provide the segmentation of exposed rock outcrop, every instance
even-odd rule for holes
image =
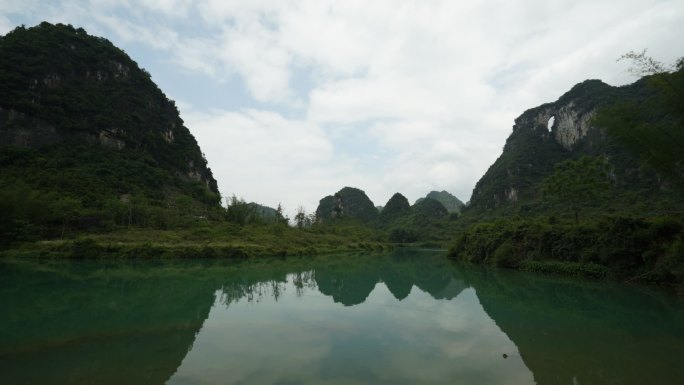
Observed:
[[[319,201],[319,205],[316,211],[316,217],[322,224],[335,218],[348,218],[358,220],[364,222],[369,222],[377,218],[378,211],[371,200],[367,196],[364,191],[351,187],[345,187],[331,196],[327,196]]]
[[[642,97],[650,92],[644,80],[622,87],[612,87],[598,80],[588,80],[575,86],[553,103],[548,103],[526,111],[516,119],[512,132],[507,140],[501,155],[478,182],[474,188],[468,211],[476,213],[497,210],[503,207],[517,207],[540,197],[540,183],[553,172],[555,164],[565,160],[578,158],[585,155],[606,157],[610,162],[612,178],[624,187],[634,182],[634,178],[651,178],[652,176],[638,175],[639,163],[628,151],[612,142],[602,128],[593,125],[593,119],[599,109],[605,106],[629,97]]]

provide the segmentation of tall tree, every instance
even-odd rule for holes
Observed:
[[[226,219],[231,222],[238,224],[242,226],[254,220],[256,216],[255,207],[248,204],[245,200],[234,195],[228,200],[228,206],[226,210]]]
[[[303,206],[300,205],[297,209],[297,213],[295,216],[295,223],[297,227],[301,229],[301,228],[305,227],[307,216],[306,212]]]

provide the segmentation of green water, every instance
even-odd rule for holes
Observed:
[[[0,384],[535,384],[681,384],[684,378],[684,301],[663,293],[614,283],[591,282],[458,265],[447,261],[442,253],[403,250],[389,255],[368,255],[240,261],[54,262],[0,261]]]

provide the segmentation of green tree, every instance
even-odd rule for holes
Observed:
[[[306,217],[307,219],[306,211],[303,206],[299,206],[298,208],[297,206],[297,213],[295,216],[295,224],[299,229],[303,228],[306,224]]]
[[[236,197],[234,194],[232,197],[228,199],[228,206],[226,210],[226,219],[231,222],[235,223],[242,226],[248,223],[254,219],[255,215],[255,207],[246,203],[244,199]]]
[[[284,210],[281,203],[279,203],[277,208],[276,210],[275,223],[278,224],[283,224],[287,225],[289,222],[289,218],[288,218],[283,214]]]
[[[677,186],[684,187],[684,57],[677,60],[674,65],[668,66],[647,56],[645,50],[640,53],[629,52],[617,60],[631,60],[633,64],[628,71],[638,76],[647,76],[644,80],[649,86],[653,94],[646,98],[637,97],[614,104],[600,110],[593,122],[598,126],[604,128],[611,138],[623,145],[640,158],[642,162],[669,179]]]
[[[596,200],[601,198],[607,191],[609,186],[607,171],[608,165],[604,158],[594,158],[585,156],[577,160],[567,160],[556,165],[554,173],[543,181],[542,186],[544,197],[569,208],[574,216],[575,225],[579,224],[579,214],[581,210]]]
[[[308,227],[312,227],[316,225],[317,223],[317,218],[315,214],[316,213],[309,213],[311,214],[307,215],[305,222],[305,226]]]
[[[75,220],[78,218],[82,209],[81,202],[76,199],[69,197],[63,197],[52,204],[52,209],[55,217],[59,218],[61,222],[61,230],[60,237],[63,238],[67,227]]]

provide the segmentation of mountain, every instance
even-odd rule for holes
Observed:
[[[54,25],[45,22],[28,30],[20,26],[0,39],[0,137],[3,143],[32,148],[61,143],[74,143],[100,146],[109,149],[128,149],[147,154],[161,167],[168,169],[187,179],[202,182],[211,192],[218,193],[217,185],[193,136],[183,124],[174,102],[168,99],[152,81],[150,75],[122,51],[105,39],[88,35],[84,30],[60,24]]]
[[[273,208],[266,206],[253,202],[247,204],[253,212],[256,217],[265,221],[270,222],[275,222],[279,214],[277,210]]]
[[[0,233],[13,222],[27,221],[43,226],[81,222],[84,217],[95,223],[157,224],[164,227],[170,223],[166,210],[172,209],[174,215],[206,215],[206,210],[221,207],[217,184],[195,139],[183,122],[173,101],[169,100],[151,79],[150,75],[120,49],[104,38],[89,35],[81,28],[44,22],[32,28],[18,27],[0,38],[0,168],[2,205],[8,222],[0,225]],[[66,218],[64,211],[76,211]]]
[[[433,199],[439,202],[446,208],[449,213],[457,213],[461,211],[465,204],[453,195],[446,191],[440,191],[442,192],[435,191],[431,191],[427,196],[423,198],[419,198],[415,203],[419,203],[426,198]]]
[[[319,205],[316,211],[316,217],[322,223],[328,222],[335,218],[348,218],[368,223],[376,219],[378,215],[378,211],[371,200],[367,196],[364,191],[351,187],[344,187],[332,196],[327,196],[320,200]]]
[[[427,218],[431,218],[435,219],[444,218],[448,216],[448,211],[441,202],[431,198],[428,198],[421,200],[412,206],[411,209],[415,215],[421,216]]]
[[[410,213],[411,208],[407,199],[403,195],[399,193],[395,193],[388,201],[380,212],[379,219],[382,223],[389,223],[398,218],[406,215]]]
[[[666,286],[684,294],[684,268],[681,257],[684,253],[684,158],[682,150],[684,141],[684,70],[680,64],[677,71],[653,74],[624,87],[612,87],[597,80],[588,80],[575,86],[556,101],[526,111],[518,118],[500,156],[475,186],[470,203],[459,219],[460,230],[447,255],[458,260],[536,271],[602,277],[611,276],[630,282],[645,282]]]
[[[419,242],[426,244],[435,245],[452,235],[450,223],[455,217],[450,217],[448,211],[439,201],[429,198],[410,206],[406,197],[399,193],[394,194],[379,213],[377,209],[363,191],[355,188],[345,187],[332,196],[327,196],[320,201],[316,214],[319,223],[325,224],[329,223],[335,218],[350,218],[358,221],[371,228],[379,230],[385,233],[389,241],[395,243],[412,243]]]
[[[555,165],[567,160],[576,160],[584,156],[599,157],[606,160],[609,178],[612,186],[610,199],[594,202],[596,210],[605,211],[609,206],[616,210],[634,210],[656,212],[671,209],[673,204],[681,204],[667,180],[649,168],[631,151],[602,126],[596,125],[595,118],[599,112],[616,105],[631,103],[638,106],[656,101],[660,105],[666,104],[662,93],[647,76],[628,86],[612,87],[598,80],[588,80],[578,84],[554,102],[544,104],[526,111],[517,118],[500,156],[477,183],[466,211],[472,218],[484,215],[533,214],[552,210],[542,198],[542,182],[554,172]],[[663,122],[673,117],[660,107],[647,110],[642,123]],[[681,70],[672,76],[682,76]],[[654,129],[653,138],[658,133]]]
[[[435,242],[439,243],[440,239],[445,239],[449,237],[448,223],[450,218],[446,208],[439,202],[430,198],[422,200],[410,207],[407,200],[403,195],[397,193],[388,202],[386,207],[380,214],[378,223],[381,228],[387,229],[388,238],[391,242],[400,243],[429,242],[427,243]]]

